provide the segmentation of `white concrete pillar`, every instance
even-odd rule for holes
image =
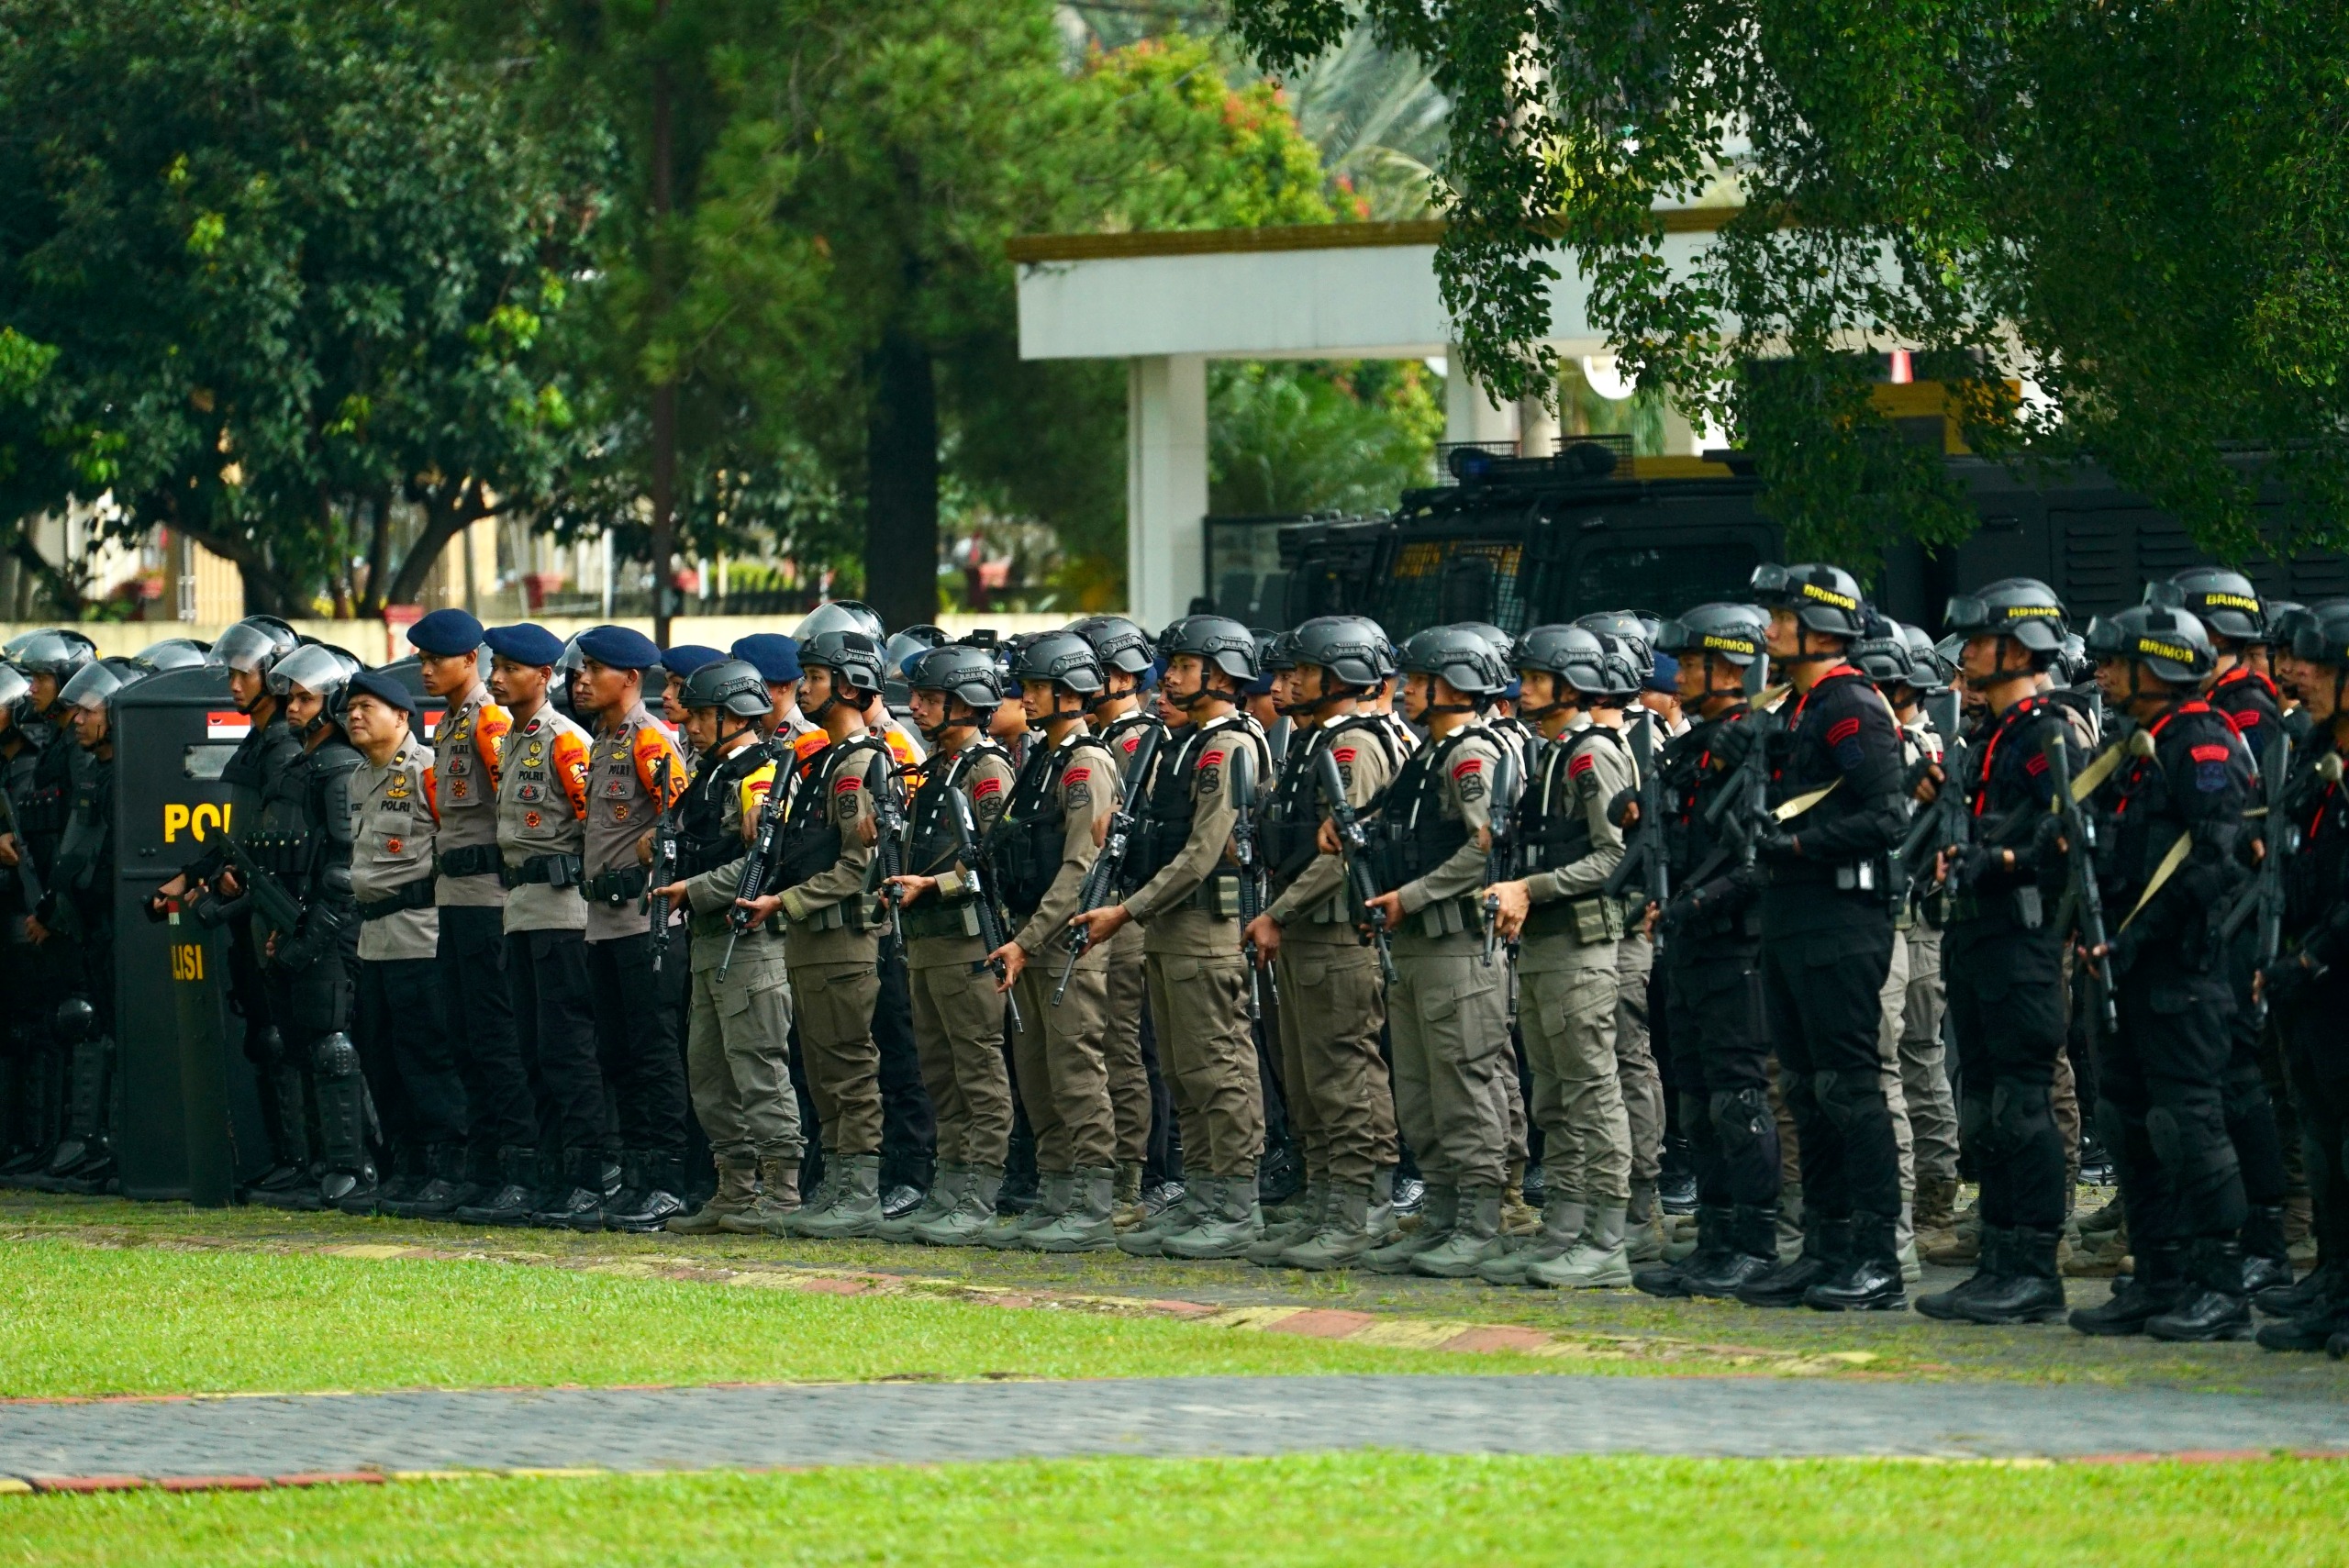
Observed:
[[[1152,633],[1187,610],[1191,598],[1206,592],[1204,519],[1208,505],[1208,440],[1205,358],[1197,355],[1137,357],[1130,361],[1129,447],[1129,614]]]
[[[1517,406],[1497,402],[1486,389],[1471,379],[1464,369],[1457,345],[1447,350],[1445,442],[1515,441],[1519,436]]]
[[[1544,457],[1553,455],[1559,448],[1560,422],[1556,412],[1536,396],[1520,399],[1517,406],[1520,455],[1530,457]]]

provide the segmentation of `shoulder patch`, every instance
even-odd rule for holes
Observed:
[[[2196,762],[2222,762],[2231,755],[2230,749],[2222,743],[2210,743],[2192,747],[2190,754]]]
[[[1063,786],[1081,783],[1090,778],[1090,768],[1084,766],[1068,768],[1063,773],[1062,780]]]
[[[1483,761],[1480,757],[1469,756],[1456,762],[1452,769],[1452,776],[1457,781],[1481,773]]]
[[[2023,761],[2024,771],[2034,778],[2046,771],[2050,765],[2045,751],[2029,753]]]
[[[1130,755],[1137,751],[1141,737],[1138,730],[1124,738],[1120,743],[1121,751]]]
[[[1003,788],[1003,781],[1000,777],[989,776],[976,779],[972,791],[974,800],[982,800],[1000,793]]]
[[[859,790],[863,785],[863,780],[859,775],[852,773],[843,774],[833,781],[832,791],[835,795]]]
[[[1358,755],[1358,749],[1351,745],[1333,749],[1333,759],[1341,765],[1351,763],[1355,761]]]
[[[1861,721],[1857,716],[1848,716],[1831,724],[1827,735],[1827,741],[1830,746],[1837,745],[1857,734],[1861,727]]]
[[[1587,751],[1575,754],[1568,762],[1568,770],[1570,776],[1577,778],[1592,771],[1595,766],[1595,759]]]
[[[1197,765],[1200,771],[1205,772],[1219,765],[1224,761],[1227,754],[1224,750],[1218,748],[1209,750],[1204,752]]]

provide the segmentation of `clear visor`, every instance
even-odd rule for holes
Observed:
[[[351,672],[344,658],[321,645],[305,645],[277,662],[269,674],[272,690],[284,696],[297,687],[317,695],[326,696],[343,686]]]
[[[209,657],[211,662],[238,672],[250,673],[265,669],[277,653],[280,644],[258,628],[241,623],[228,628],[213,645]]]
[[[69,706],[95,710],[103,710],[126,683],[117,672],[103,663],[93,663],[76,673],[65,685],[61,695],[61,700]]]

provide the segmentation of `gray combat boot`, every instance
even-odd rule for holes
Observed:
[[[839,1158],[839,1173],[829,1205],[814,1213],[803,1212],[786,1222],[786,1234],[806,1239],[841,1239],[872,1237],[883,1218],[879,1198],[879,1155],[868,1154]]]
[[[1374,1246],[1385,1244],[1394,1239],[1399,1230],[1393,1206],[1396,1177],[1395,1167],[1380,1168],[1371,1182],[1364,1223]]]
[[[1561,1257],[1531,1264],[1525,1270],[1524,1282],[1530,1285],[1561,1288],[1629,1288],[1633,1281],[1625,1242],[1626,1207],[1610,1204],[1592,1208],[1587,1229],[1575,1246]]]
[[[1217,1179],[1205,1175],[1186,1180],[1184,1195],[1150,1222],[1121,1234],[1117,1243],[1120,1251],[1135,1256],[1162,1256],[1164,1240],[1195,1227],[1217,1202]]]
[[[1256,1201],[1255,1178],[1252,1176],[1214,1178],[1214,1206],[1204,1210],[1198,1223],[1189,1229],[1164,1237],[1161,1243],[1162,1255],[1196,1261],[1241,1258],[1261,1237],[1263,1227]]]
[[[894,1219],[885,1219],[876,1229],[875,1234],[881,1240],[903,1242],[914,1240],[912,1233],[918,1225],[941,1218],[953,1210],[960,1200],[962,1190],[971,1174],[968,1166],[941,1163],[936,1168],[929,1192],[920,1205]]]
[[[1501,1254],[1500,1218],[1501,1194],[1497,1187],[1462,1187],[1451,1235],[1435,1246],[1422,1251],[1408,1261],[1411,1272],[1436,1277],[1455,1278],[1474,1275],[1480,1264]]]
[[[1318,1233],[1326,1213],[1330,1187],[1326,1182],[1317,1179],[1309,1182],[1299,1204],[1282,1221],[1267,1224],[1261,1239],[1244,1254],[1252,1263],[1268,1267],[1280,1266],[1280,1256],[1286,1249]]]
[[[1394,1240],[1363,1255],[1359,1265],[1374,1273],[1397,1274],[1409,1273],[1414,1257],[1449,1240],[1460,1205],[1460,1194],[1457,1188],[1430,1184],[1425,1189],[1418,1229],[1397,1234]]]
[[[980,1244],[997,1250],[1017,1250],[1023,1245],[1022,1239],[1027,1233],[1054,1222],[1067,1213],[1073,1187],[1073,1174],[1062,1172],[1040,1172],[1038,1202],[1024,1214],[1002,1217],[988,1226],[979,1238]]]
[[[1120,1231],[1145,1223],[1149,1217],[1142,1206],[1141,1190],[1146,1168],[1140,1162],[1121,1162],[1117,1165],[1113,1194],[1113,1218]]]
[[[1321,1225],[1315,1234],[1291,1243],[1279,1256],[1279,1265],[1320,1273],[1353,1266],[1379,1241],[1367,1224],[1373,1191],[1370,1185],[1332,1183],[1328,1189]]]
[[[943,1214],[923,1220],[910,1230],[907,1240],[920,1244],[945,1247],[974,1246],[996,1218],[996,1204],[1004,1178],[1003,1167],[965,1167],[954,1207]]]
[[[1643,1263],[1662,1261],[1669,1238],[1663,1225],[1655,1184],[1635,1182],[1631,1186],[1626,1218],[1626,1239],[1630,1262]]]
[[[1064,1211],[1054,1218],[1019,1232],[1016,1243],[1019,1248],[1051,1254],[1101,1251],[1115,1247],[1119,1236],[1113,1219],[1116,1173],[1112,1167],[1080,1168],[1068,1178],[1071,1191]]]
[[[759,1160],[757,1166],[759,1189],[751,1205],[742,1211],[720,1218],[718,1229],[734,1234],[762,1234],[779,1238],[790,1233],[784,1228],[792,1218],[801,1212],[797,1185],[798,1161],[787,1157]]]
[[[1533,1264],[1564,1257],[1581,1236],[1588,1215],[1585,1202],[1559,1192],[1549,1195],[1542,1212],[1542,1229],[1533,1237],[1515,1239],[1508,1251],[1481,1263],[1475,1273],[1486,1283],[1502,1285],[1526,1285],[1528,1269]]]
[[[714,1162],[718,1182],[714,1195],[697,1212],[670,1218],[663,1228],[672,1234],[706,1235],[720,1232],[725,1218],[746,1212],[756,1200],[756,1162],[751,1160],[736,1163],[720,1159]]]

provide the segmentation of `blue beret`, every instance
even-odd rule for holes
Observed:
[[[399,678],[382,669],[370,668],[362,670],[349,677],[346,686],[347,696],[368,695],[402,710],[413,717],[418,710],[417,700]],[[464,614],[458,612],[437,612]]]
[[[729,657],[751,663],[759,673],[763,680],[770,684],[795,682],[802,678],[797,642],[789,636],[773,633],[751,634],[736,640],[730,650]]]
[[[551,667],[560,662],[564,651],[564,642],[547,629],[533,623],[522,623],[518,625],[486,628],[482,638],[495,655],[520,664]]]
[[[666,672],[682,679],[689,679],[694,673],[708,664],[724,661],[728,656],[716,648],[701,645],[674,645],[661,653],[661,664]]]
[[[615,670],[648,670],[662,664],[662,652],[651,639],[630,628],[607,624],[593,628],[578,636],[578,649],[583,657]]]
[[[474,616],[462,608],[445,608],[428,613],[411,625],[407,640],[420,653],[438,656],[451,656],[475,652],[484,641],[484,626]]]
[[[1676,694],[1677,659],[1671,654],[1660,651],[1653,654],[1653,668],[1644,684],[1644,689],[1663,694]]]

